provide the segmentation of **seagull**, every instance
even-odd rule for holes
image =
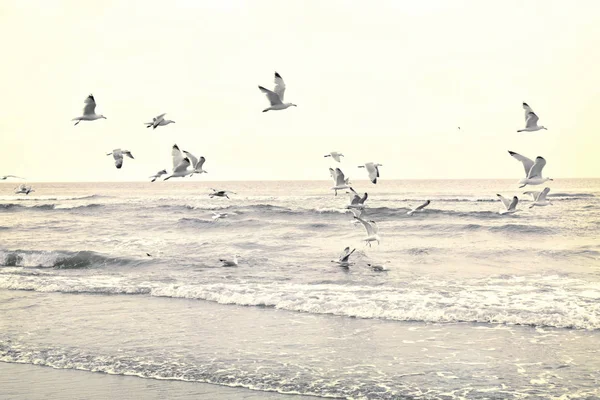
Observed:
[[[212,198],[216,196],[217,197],[225,197],[229,199],[230,199],[227,195],[227,193],[237,194],[237,193],[229,191],[221,190],[218,191],[218,190],[212,188],[210,189],[214,192],[209,194],[209,197]]]
[[[356,249],[354,249],[350,250],[350,247],[346,247],[341,254],[337,260],[330,261],[336,263],[342,267],[347,268],[350,266],[349,259],[350,256],[354,253]]]
[[[78,121],[74,125],[78,125],[82,121],[91,121],[99,119],[107,119],[103,115],[99,115],[95,114],[95,110],[96,106],[95,99],[91,93],[84,102],[86,104],[83,110],[83,115],[79,117],[72,119],[72,121]]]
[[[6,175],[4,176],[0,176],[0,180],[6,180],[8,178],[15,178],[20,179],[24,179],[26,178],[17,177],[19,176],[10,175]]]
[[[551,188],[547,187],[541,192],[537,192],[533,191],[524,192],[524,194],[530,194],[533,200],[535,202],[528,207],[531,208],[535,206],[543,206],[552,205],[552,203],[547,200],[546,197],[550,190],[550,189]]]
[[[416,212],[420,212],[421,211],[430,204],[431,201],[429,199],[422,204],[418,206],[407,212],[407,215],[411,215]]]
[[[344,157],[345,156],[341,153],[333,151],[333,152],[330,153],[326,155],[323,156],[326,157],[330,157],[334,159],[335,161],[340,162],[340,157]]]
[[[364,165],[359,166],[359,168],[366,168],[369,178],[373,184],[377,184],[377,179],[380,176],[378,167],[383,165],[381,164],[370,162],[369,162]]]
[[[216,221],[221,218],[226,218],[228,215],[228,213],[219,213],[212,211],[213,215],[212,219],[215,221]]]
[[[504,214],[511,214],[516,212],[517,211],[516,207],[519,201],[518,197],[514,196],[511,201],[510,201],[499,194],[497,194],[498,197],[504,206],[506,210],[501,210],[500,209],[499,214],[503,215]]]
[[[183,153],[185,153],[188,158],[190,159],[193,170],[190,175],[191,176],[194,174],[198,174],[207,173],[207,171],[203,170],[202,167],[206,160],[203,156],[198,159],[195,156],[188,152],[184,150]]]
[[[375,222],[376,221],[367,221],[359,217],[353,217],[355,218],[360,222],[363,224],[366,229],[367,233],[367,237],[362,241],[365,241],[371,248],[371,242],[376,241],[379,245],[380,239],[380,238],[378,234],[378,228]]]
[[[270,107],[263,110],[264,113],[270,110],[282,110],[287,108],[291,106],[297,107],[297,105],[292,103],[283,103],[286,86],[281,76],[275,71],[275,80],[274,78],[275,86],[274,91],[269,90],[261,86],[257,86],[267,97],[270,103]]]
[[[539,118],[535,113],[529,106],[527,103],[523,102],[522,106],[525,111],[526,128],[516,131],[519,132],[530,132],[537,131],[542,129],[547,130],[544,126],[539,126],[537,125]]]
[[[352,209],[357,209],[362,210],[365,208],[365,204],[364,204],[368,197],[368,193],[365,192],[363,196],[359,196],[357,192],[351,187],[350,188],[351,192],[353,193],[353,197],[351,201],[351,202],[352,203],[345,208]]]
[[[227,267],[234,266],[238,266],[238,257],[241,257],[237,255],[234,255],[232,260],[224,259],[219,259],[219,261],[223,263],[222,266]]]
[[[329,168],[329,170],[334,182],[334,186],[329,189],[336,191],[335,192],[336,197],[337,195],[337,191],[339,190],[348,189],[351,187],[347,185],[349,184],[349,178],[345,178],[345,177],[342,171],[338,168],[335,169]]]
[[[35,191],[31,186],[28,186],[24,184],[22,184],[16,189],[15,190],[15,194],[25,194],[27,195],[32,192]]]
[[[173,169],[171,175],[163,179],[165,181],[173,177],[184,177],[189,175],[193,172],[187,168],[191,165],[188,157],[183,157],[182,153],[179,148],[175,143],[172,148],[172,155]]]
[[[150,178],[152,178],[151,182],[155,182],[157,179],[163,175],[167,174],[167,173],[166,169],[162,169],[164,170],[159,171],[155,174],[149,177]]]
[[[367,263],[367,267],[368,265],[373,271],[380,272],[388,271],[389,270],[382,265]]]
[[[159,126],[165,126],[171,123],[175,123],[175,121],[169,120],[165,120],[164,117],[167,113],[164,113],[160,115],[154,118],[153,117],[153,122],[145,123],[147,128],[152,127],[155,129]]]
[[[523,164],[525,170],[526,176],[525,178],[519,181],[520,187],[521,188],[527,185],[538,185],[543,183],[547,181],[551,181],[554,179],[546,178],[542,178],[542,170],[546,164],[546,160],[540,156],[536,157],[535,163],[530,159],[512,151],[508,151],[511,156],[519,161]]]
[[[134,159],[134,158],[130,151],[127,150],[115,149],[111,152],[106,154],[107,156],[112,155],[115,161],[115,165],[117,169],[121,168],[123,164],[123,155],[125,155],[132,159]]]

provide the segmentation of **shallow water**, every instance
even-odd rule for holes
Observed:
[[[382,242],[369,248],[360,241],[366,234],[346,210],[348,195],[333,196],[328,182],[276,182],[84,184],[38,184],[30,196],[15,196],[10,184],[0,184],[0,297],[1,301],[0,360],[165,379],[177,379],[247,387],[257,390],[351,398],[550,398],[566,394],[598,396],[600,362],[597,353],[600,328],[600,180],[564,180],[552,182],[551,206],[531,208],[513,181],[446,181],[382,181],[375,186],[365,181],[354,183],[358,192],[369,191],[367,216],[378,222]],[[495,193],[523,198],[515,215],[500,215]],[[347,271],[331,263],[346,246],[358,248]],[[206,196],[212,185],[236,192],[230,200]],[[219,257],[242,256],[238,268],[221,268]],[[433,203],[422,213],[406,216],[407,210],[429,198]],[[228,217],[213,222],[211,210],[229,213]],[[384,264],[386,272],[373,272],[366,263]]]

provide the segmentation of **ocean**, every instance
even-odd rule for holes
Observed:
[[[353,187],[360,193],[369,192],[365,215],[378,223],[381,242],[368,248],[362,240],[367,231],[353,221],[347,194],[332,195],[331,182],[205,182],[197,178],[150,183],[37,183],[29,196],[13,194],[15,183],[0,183],[0,361],[162,380],[175,380],[243,388],[254,391],[345,399],[600,399],[600,179],[558,179],[549,183],[551,206],[528,208],[531,202],[513,180],[451,180],[355,181]],[[496,194],[520,197],[517,214],[500,215]],[[347,245],[356,250],[347,269],[332,263]],[[208,198],[211,187],[232,191],[231,198]],[[240,255],[238,267],[223,267],[218,258]],[[432,202],[423,212],[408,216],[406,211],[428,199]],[[387,271],[373,271],[366,263],[382,264]],[[213,221],[213,211],[228,213],[227,217]]]

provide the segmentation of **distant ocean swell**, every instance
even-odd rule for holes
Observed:
[[[310,284],[288,283],[215,283],[179,284],[145,281],[139,284],[127,277],[102,276],[84,277],[75,276],[65,277],[48,274],[3,272],[0,267],[0,289],[51,292],[109,294],[131,294],[213,301],[222,304],[269,307],[291,311],[319,314],[328,314],[369,319],[383,319],[401,321],[417,321],[435,323],[452,323],[465,322],[553,327],[594,330],[600,329],[600,285],[579,280],[559,277],[532,276],[527,278],[495,277],[477,280],[451,281],[416,280],[403,287],[358,285],[343,285],[331,283]]]
[[[75,269],[97,267],[108,265],[125,265],[137,262],[126,258],[110,257],[90,251],[69,252],[67,251],[22,251],[24,250],[8,251],[0,250],[0,267],[29,267],[46,268],[69,269]]]

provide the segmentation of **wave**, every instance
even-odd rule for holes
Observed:
[[[138,286],[125,277],[103,276],[96,275],[93,280],[82,277],[71,276],[67,279],[58,275],[30,275],[0,274],[0,288],[6,289],[48,292],[111,294],[133,294],[212,301],[222,304],[276,308],[290,311],[320,314],[328,314],[358,318],[439,323],[453,323],[466,322],[596,330],[600,329],[600,284],[557,276],[510,277],[505,276],[457,281],[437,281],[421,279],[399,287],[380,285],[374,286],[325,283],[304,284],[294,283],[239,283],[178,284],[155,282],[146,282]]]
[[[0,250],[0,267],[27,267],[46,268],[69,269],[79,269],[97,267],[108,265],[125,265],[134,262],[134,260],[116,257],[110,257],[91,251],[80,251],[76,252],[62,251],[34,251],[16,250],[14,251]]]
[[[4,203],[0,205],[0,210],[20,209],[33,210],[70,210],[90,208],[99,208],[105,206],[102,204],[93,203],[89,204],[39,204],[30,206],[16,203]]]
[[[0,201],[15,201],[13,200],[22,201],[60,201],[92,199],[105,198],[109,198],[112,196],[101,195],[96,194],[92,195],[72,196],[36,196],[32,197],[4,196],[0,196]]]

